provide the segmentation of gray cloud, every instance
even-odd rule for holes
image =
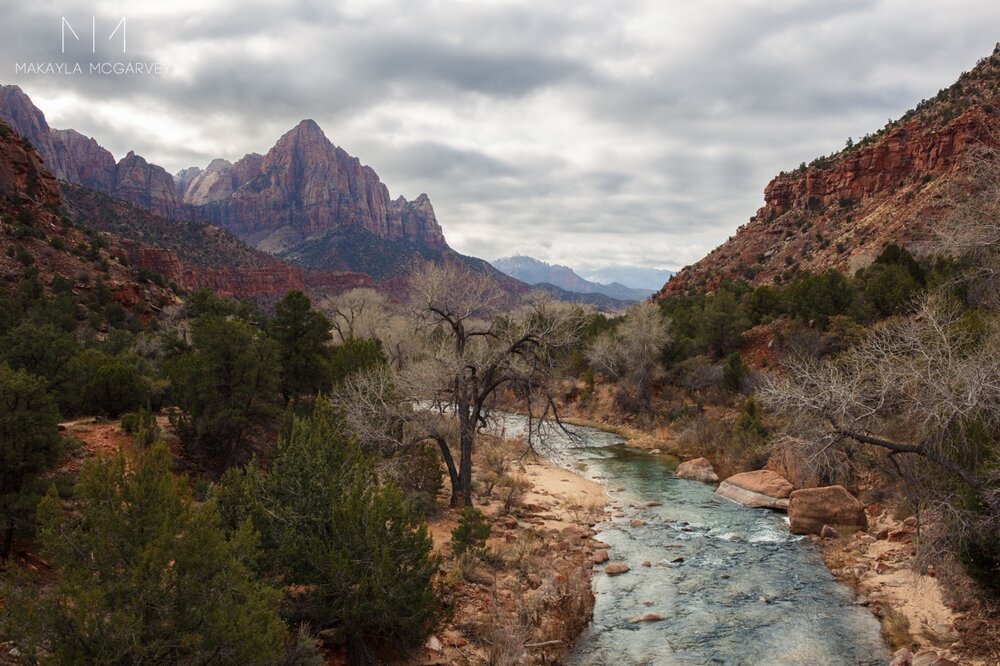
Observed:
[[[53,127],[73,127],[96,138],[119,157],[131,148],[170,170],[269,149],[278,136],[305,116],[316,119],[333,141],[375,168],[394,194],[430,194],[450,242],[461,251],[488,257],[524,252],[567,265],[615,263],[675,267],[694,261],[734,232],[762,203],[762,188],[775,173],[841,147],[847,136],[861,137],[935,93],[992,50],[1000,6],[986,0],[959,0],[945,7],[929,0],[881,0],[684,3],[655,0],[475,3],[386,0],[299,0],[294,2],[174,0],[166,4],[126,1],[121,9],[98,3],[102,37],[121,15],[128,16],[129,60],[160,60],[174,67],[166,77],[68,77],[15,74],[14,62],[59,60],[59,17],[89,29],[93,0],[67,0],[59,5],[0,0],[0,79],[21,85],[46,112]],[[122,59],[115,41],[103,41],[95,58]]]

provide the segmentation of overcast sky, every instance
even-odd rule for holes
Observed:
[[[734,232],[763,202],[763,187],[777,172],[842,147],[846,138],[871,132],[933,94],[991,52],[1000,35],[1000,2],[993,0],[785,1],[606,0],[569,2],[364,0],[108,2],[101,0],[0,0],[0,83],[18,83],[45,113],[50,125],[90,134],[118,157],[131,149],[172,172],[222,156],[234,161],[248,152],[263,152],[302,118],[315,118],[331,140],[376,169],[393,196],[429,193],[449,243],[458,250],[485,258],[521,253],[578,267],[618,264],[676,268],[695,261]],[[16,63],[87,63],[158,61],[171,67],[162,75],[38,75],[16,72]],[[122,55],[121,33],[106,39],[124,16],[128,51]],[[67,31],[66,53],[61,50],[63,16],[80,40]]]

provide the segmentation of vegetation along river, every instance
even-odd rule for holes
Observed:
[[[544,450],[555,461],[607,486],[612,501],[608,511],[624,515],[599,524],[597,538],[609,545],[611,560],[625,562],[632,570],[616,577],[603,574],[603,565],[596,565],[593,585],[596,601],[593,620],[567,657],[567,663],[583,665],[624,664],[829,665],[872,665],[888,663],[889,654],[877,621],[865,607],[856,604],[852,592],[832,577],[814,546],[789,533],[784,514],[740,506],[716,495],[712,486],[673,477],[676,458],[627,449],[620,437],[588,427],[569,426],[573,438],[559,431],[547,434]],[[508,416],[504,426],[509,434],[525,428],[524,417]],[[663,621],[638,623],[629,620],[650,612],[663,616]],[[646,523],[632,528],[633,518]]]

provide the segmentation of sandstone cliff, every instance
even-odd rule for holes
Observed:
[[[0,86],[0,119],[4,120],[21,136],[28,139],[44,160],[48,170],[59,180],[92,188],[141,206],[161,215],[173,217],[182,216],[181,202],[172,176],[163,169],[130,152],[116,164],[111,153],[102,147],[92,138],[86,137],[74,130],[56,130],[49,127],[43,114],[17,85]]]
[[[68,284],[77,303],[90,298],[89,292],[102,283],[116,301],[143,319],[147,319],[164,306],[179,301],[168,288],[139,280],[135,267],[130,267],[115,247],[92,237],[59,212],[62,201],[56,179],[46,168],[40,155],[4,122],[0,121],[0,246],[4,251],[0,253],[0,291],[9,291],[22,279],[34,275],[45,290],[53,289],[57,278],[64,285]]]
[[[330,142],[314,120],[304,120],[283,136],[265,156],[248,155],[233,165],[218,159],[191,181],[184,193],[184,202],[198,206],[198,214],[253,244],[271,250],[284,250],[312,235],[344,227],[357,226],[385,240],[401,240],[418,246],[441,250],[448,248],[428,197],[424,194],[411,202],[403,198],[391,199],[387,188],[372,169]]]
[[[798,271],[819,272],[833,268],[844,271],[857,269],[879,253],[889,243],[897,243],[919,254],[933,237],[933,225],[945,212],[942,197],[966,163],[966,156],[981,146],[995,142],[1000,132],[1000,45],[997,50],[951,86],[881,130],[840,151],[776,177],[764,189],[764,205],[731,238],[694,265],[684,269],[664,286],[659,295],[714,288],[721,279],[745,280],[753,284],[780,282]]]

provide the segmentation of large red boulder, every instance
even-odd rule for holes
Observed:
[[[693,480],[705,483],[715,483],[719,480],[711,463],[703,457],[699,457],[680,464],[675,471],[675,476],[679,478]]]
[[[797,490],[791,493],[788,510],[791,532],[797,534],[821,534],[824,525],[843,525],[856,526],[862,529],[868,528],[864,505],[841,485],[823,487]]]
[[[767,508],[781,510],[786,510],[789,503],[788,499],[793,489],[792,484],[783,477],[770,470],[761,470],[737,474],[728,478],[722,482],[717,490],[718,494],[731,500],[752,508]]]

